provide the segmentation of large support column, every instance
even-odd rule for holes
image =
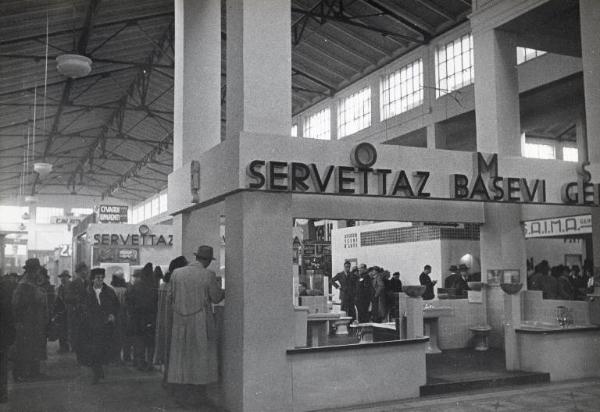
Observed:
[[[260,133],[289,136],[291,128],[291,0],[274,1],[270,0],[227,0],[227,138],[237,138],[241,132]]]
[[[1,235],[0,236],[0,276],[2,276],[7,273],[5,273],[5,268],[6,264],[5,257],[5,235],[3,234]]]
[[[473,33],[474,49],[475,84],[474,89],[475,93],[477,144],[477,151],[488,153],[496,153],[506,156],[521,156],[518,81],[516,65],[516,44],[511,34],[497,30],[486,30]]]
[[[483,282],[487,282],[487,274],[489,269],[520,269],[521,282],[526,283],[526,263],[525,240],[521,225],[521,206],[517,204],[490,204],[484,204],[485,224],[481,226],[480,231],[481,274]],[[499,287],[489,287],[484,289],[487,294],[487,308],[488,322],[492,328],[490,336],[490,342],[493,347],[500,347],[504,346],[503,329],[503,321],[505,310],[503,292]]]
[[[588,157],[589,162],[597,167],[600,162],[600,36],[598,36],[598,28],[600,24],[600,2],[592,0],[579,0],[580,15],[582,58],[582,62],[584,79],[585,117]],[[600,266],[600,211],[597,207],[592,209],[592,229],[593,259],[595,268]]]
[[[600,163],[600,36],[598,36],[598,28],[600,25],[600,3],[596,0],[579,0],[580,14],[581,35],[582,57],[582,61],[584,80],[584,86],[585,106],[587,129],[589,161],[593,163]]]
[[[224,360],[224,385],[226,408],[231,411],[291,411],[292,392],[291,371],[286,356],[286,349],[294,347],[294,316],[290,291],[292,287],[292,232],[291,195],[277,193],[243,192],[228,197],[225,202],[226,219],[226,284]]]
[[[220,91],[221,83],[221,0],[175,0],[175,51],[174,104],[174,169],[178,169],[204,152],[220,143],[221,119]]]

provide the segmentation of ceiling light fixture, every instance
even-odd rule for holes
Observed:
[[[92,68],[92,60],[86,56],[75,54],[64,54],[60,55],[56,58],[57,66],[57,71],[67,77],[74,78],[78,78],[86,76],[91,72]]]

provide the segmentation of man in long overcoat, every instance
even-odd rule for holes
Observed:
[[[13,374],[15,381],[23,381],[36,378],[40,375],[40,360],[46,360],[46,330],[48,322],[48,311],[46,291],[38,286],[42,268],[37,257],[26,260],[24,277],[17,286],[13,294],[12,301],[16,329],[15,352],[15,363]]]
[[[218,381],[217,340],[215,322],[211,304],[219,303],[224,297],[224,292],[221,288],[215,273],[207,268],[214,259],[212,246],[200,246],[195,254],[196,261],[187,266],[174,270],[171,279],[171,287],[168,293],[173,306],[173,317],[172,334],[167,379],[169,383],[200,385],[197,392],[206,394],[204,385]]]
[[[95,268],[91,270],[92,286],[87,289],[83,302],[84,310],[79,330],[79,343],[77,351],[78,359],[81,364],[91,367],[93,374],[92,384],[104,378],[103,365],[108,363],[111,359],[115,329],[116,319],[119,309],[118,299],[113,289],[104,283],[105,269],[101,268]]]
[[[358,282],[358,278],[350,269],[352,264],[348,261],[344,261],[344,271],[337,273],[332,280],[332,284],[336,289],[340,289],[341,310],[345,311],[347,315],[352,318],[352,322],[356,318],[355,307],[355,302],[356,286]]]

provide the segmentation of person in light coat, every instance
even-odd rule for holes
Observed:
[[[202,398],[206,398],[206,384],[218,381],[217,338],[212,304],[220,302],[224,297],[224,292],[221,288],[215,273],[207,268],[214,259],[212,246],[200,246],[195,254],[196,261],[184,267],[174,270],[171,279],[168,298],[172,302],[173,312],[172,337],[171,341],[167,377],[168,383],[176,384],[199,385],[195,392]]]

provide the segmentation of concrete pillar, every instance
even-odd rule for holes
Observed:
[[[435,149],[439,146],[437,146],[436,135],[436,128],[435,124],[431,124],[426,126],[426,130],[427,146],[428,149]]]
[[[407,339],[412,339],[423,336],[424,327],[423,322],[423,301],[421,297],[413,298],[409,296],[406,300]]]
[[[431,149],[435,149],[439,147],[436,141],[436,127],[432,114],[436,99],[436,82],[435,77],[436,73],[434,53],[435,53],[435,47],[425,47],[423,54],[423,83],[424,87],[423,94],[423,104],[424,112],[429,115],[424,115],[425,119],[428,119],[428,123],[426,126],[427,148]]]
[[[521,323],[522,316],[521,293],[519,293],[512,295],[504,294],[504,312],[505,316],[504,329],[505,336],[504,337],[505,361],[507,371],[513,371],[520,370],[520,362],[519,347],[515,330]]]
[[[480,227],[480,246],[482,279],[486,279],[488,269],[519,269],[522,283],[526,284],[526,262],[525,239],[521,225],[521,206],[517,204],[504,204],[484,203],[485,224]]]
[[[579,162],[588,161],[588,148],[586,131],[585,118],[585,114],[582,112],[577,116],[576,121],[576,142],[578,150]]]
[[[291,4],[290,0],[273,1],[269,0],[230,0],[226,1],[227,13],[227,138],[237,138],[242,131],[252,133],[262,133],[286,136],[290,136],[291,120]]]
[[[484,203],[485,224],[480,227],[480,256],[482,281],[487,282],[488,269],[516,269],[520,271],[521,281],[524,285],[523,289],[526,289],[526,265],[525,238],[520,224],[521,216],[521,206],[517,204],[500,204]],[[506,343],[503,335],[504,331],[502,326],[506,308],[503,301],[503,293],[499,287],[485,287],[486,301],[487,321],[493,328],[490,335],[491,344],[495,347],[501,346]]]
[[[371,89],[371,127],[378,125],[381,121],[381,105],[380,88],[381,76],[374,76],[369,85]]]
[[[224,387],[226,408],[231,411],[292,411],[292,393],[291,370],[286,355],[286,349],[294,348],[294,315],[291,291],[292,285],[292,232],[291,195],[278,193],[243,192],[228,197],[225,202],[226,222],[226,276],[227,280],[224,329]]]
[[[584,81],[585,119],[585,135],[587,139],[587,160],[593,165],[600,163],[600,36],[598,36],[598,28],[600,24],[600,2],[593,0],[579,0],[582,55],[582,62]],[[592,208],[592,226],[593,259],[595,267],[600,267],[600,211],[596,208]]]
[[[5,250],[5,235],[3,234],[1,235],[0,236],[0,276],[2,276],[7,273],[6,272]]]
[[[600,3],[596,0],[579,0],[581,35],[582,57],[583,74],[584,78],[584,92],[588,142],[589,160],[592,164],[600,162],[600,37],[598,34],[598,28],[600,25]],[[595,261],[600,263],[600,259]]]
[[[486,153],[496,153],[506,156],[521,156],[518,81],[516,65],[516,45],[513,35],[497,30],[473,31],[475,80],[474,90],[475,94],[477,142],[477,150]]]
[[[338,115],[337,117],[338,109],[338,100],[334,98],[331,101],[329,106],[330,112],[330,140],[337,140],[341,137],[338,136]]]
[[[198,155],[219,144],[221,140],[221,107],[220,103],[221,83],[221,0],[175,0],[175,59],[174,82],[174,169],[179,169],[184,164],[198,157]]]

